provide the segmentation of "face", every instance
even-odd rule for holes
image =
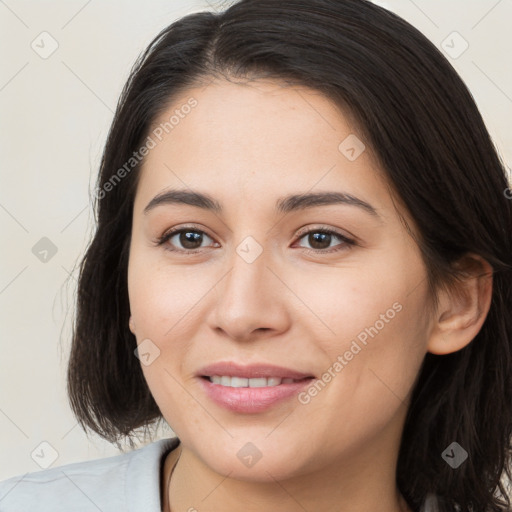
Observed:
[[[372,461],[392,461],[396,454],[410,393],[426,351],[429,327],[425,314],[428,299],[426,271],[416,244],[403,226],[382,173],[368,146],[363,150],[357,129],[335,105],[316,91],[267,81],[243,83],[216,82],[189,90],[155,122],[152,148],[144,161],[134,203],[128,279],[133,330],[146,355],[140,365],[161,412],[186,449],[211,470],[244,480],[283,479],[333,466],[362,467]],[[168,130],[157,129],[178,110],[181,114]],[[212,202],[193,200],[193,193],[208,195]],[[303,201],[305,194],[323,194],[316,200]]]

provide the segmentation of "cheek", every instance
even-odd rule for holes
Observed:
[[[136,326],[136,336],[140,354],[142,346],[150,355],[148,365],[141,356],[141,368],[151,393],[167,421],[174,425],[179,419],[169,415],[169,411],[184,411],[194,407],[190,395],[184,392],[183,385],[187,386],[189,382],[184,382],[181,367],[186,358],[190,348],[190,337],[183,334],[193,328],[199,320],[194,305],[199,300],[200,286],[190,286],[186,275],[179,268],[171,271],[155,262],[140,259],[134,254],[129,271],[129,293],[131,314]]]
[[[165,258],[155,258],[154,253],[137,248],[131,253],[128,271],[128,287],[131,313],[136,329],[137,343],[149,350],[151,363],[146,365],[141,357],[141,365],[143,373],[153,396],[162,410],[180,410],[184,407],[193,407],[188,394],[182,392],[182,385],[189,385],[185,380],[191,376],[183,374],[182,367],[189,356],[194,337],[192,334],[204,320],[204,313],[201,309],[201,301],[212,287],[215,282],[209,283],[207,273],[165,263]],[[176,379],[182,381],[180,386]]]
[[[139,255],[136,251],[131,255],[128,273],[128,284],[130,307],[132,317],[137,328],[137,336],[157,339],[161,340],[172,335],[173,329],[180,330],[191,322],[197,321],[194,305],[206,294],[211,286],[205,281],[206,273],[202,273],[199,279],[197,269],[188,269],[183,266],[172,266],[165,263],[165,258],[155,259],[151,253],[146,255],[141,250]]]
[[[316,327],[317,339],[323,339],[322,344],[327,351],[341,350],[347,342],[358,337],[363,340],[376,330],[381,334],[388,333],[398,338],[395,344],[400,343],[400,339],[408,339],[413,335],[415,325],[420,333],[425,326],[423,320],[426,298],[424,271],[421,261],[408,260],[399,253],[391,254],[382,250],[382,254],[367,261],[367,264],[347,265],[338,268],[330,266],[321,267],[309,272],[302,272],[299,277],[290,275],[288,280],[294,282],[294,292],[302,301],[297,307],[304,310],[304,318],[310,328]],[[305,311],[304,304],[308,307],[309,311]]]
[[[387,426],[405,414],[409,395],[412,389],[426,351],[425,328],[422,311],[424,306],[422,298],[423,290],[411,295],[399,288],[370,290],[354,287],[348,295],[333,302],[325,301],[322,305],[332,311],[331,327],[337,334],[323,337],[323,341],[316,348],[323,348],[325,364],[315,391],[312,387],[301,397],[310,418],[323,418],[315,428],[321,432],[326,429],[322,436],[326,453],[339,451],[343,447],[351,446],[357,450],[386,430]],[[329,431],[336,424],[337,433],[334,438]]]
[[[333,404],[344,402],[352,404],[348,409],[358,416],[363,409],[381,411],[384,418],[404,400],[410,391],[426,351],[428,328],[425,312],[428,296],[424,265],[417,255],[405,250],[393,252],[389,249],[363,266],[336,269],[327,268],[309,277],[304,275],[298,283],[298,295],[304,299],[317,318],[309,315],[312,340],[316,331],[317,346],[325,355],[324,379],[333,383],[327,384],[328,401]]]

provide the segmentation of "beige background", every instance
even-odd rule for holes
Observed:
[[[65,376],[76,273],[73,269],[89,239],[93,225],[88,195],[95,178],[100,156],[119,93],[136,57],[159,31],[174,20],[190,12],[227,6],[229,0],[192,1],[182,0],[118,1],[81,0],[42,1],[0,0],[0,68],[1,148],[0,225],[4,239],[0,260],[0,314],[1,336],[0,385],[0,479],[40,469],[119,453],[115,448],[95,437],[88,440],[70,412],[65,393]],[[456,30],[470,46],[456,59],[448,57],[470,88],[505,162],[512,164],[512,70],[510,65],[512,0],[389,0],[379,3],[402,16],[418,28],[438,46]],[[47,262],[41,262],[31,250],[42,237],[50,239],[57,251]],[[32,41],[40,53],[58,45],[54,53],[45,59],[31,48]],[[454,39],[454,51],[462,48],[463,40]],[[170,436],[170,430],[161,430],[160,436]]]

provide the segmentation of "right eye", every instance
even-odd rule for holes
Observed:
[[[175,228],[165,233],[158,240],[158,245],[165,245],[164,249],[184,253],[194,253],[198,252],[205,237],[213,241],[204,231],[196,228]],[[181,245],[182,247],[176,248],[176,245]]]

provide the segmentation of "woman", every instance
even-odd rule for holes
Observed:
[[[163,418],[178,435],[116,457],[63,466],[8,480],[1,485],[0,510],[268,511],[499,511],[511,506],[502,477],[510,478],[512,291],[512,208],[504,169],[469,91],[441,53],[418,31],[395,15],[364,0],[243,0],[222,14],[200,13],[186,16],[159,34],[136,65],[121,96],[102,159],[97,195],[98,229],[81,265],[76,323],[68,375],[70,403],[81,424],[115,444]]]

